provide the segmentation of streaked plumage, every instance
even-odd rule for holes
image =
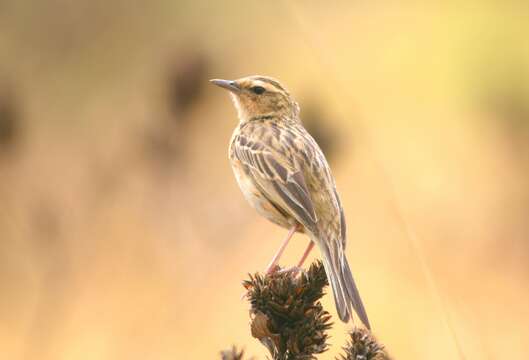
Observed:
[[[299,107],[286,90],[275,79],[259,76],[253,76],[233,81],[213,80],[217,85],[229,89],[237,109],[240,121],[239,126],[234,130],[229,149],[229,157],[238,183],[245,197],[260,214],[274,223],[288,229],[298,225],[298,231],[305,233],[319,246],[332,290],[340,319],[346,323],[352,315],[351,307],[355,310],[364,325],[369,328],[369,322],[345,256],[346,236],[346,227],[344,215],[329,166],[319,146],[303,127],[299,118]]]

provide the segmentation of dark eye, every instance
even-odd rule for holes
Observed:
[[[259,95],[264,93],[265,92],[265,88],[260,86],[255,86],[251,88],[251,91],[254,92],[254,93]]]

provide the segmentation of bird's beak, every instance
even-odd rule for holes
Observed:
[[[215,79],[211,79],[210,82],[218,86],[226,89],[232,92],[238,93],[241,89],[240,87],[235,81],[231,80]]]

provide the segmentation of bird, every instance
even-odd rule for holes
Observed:
[[[212,79],[211,83],[228,90],[237,111],[239,122],[230,140],[228,155],[237,182],[246,200],[266,219],[288,230],[288,234],[268,266],[266,272],[274,272],[278,261],[291,238],[297,232],[308,235],[310,241],[298,265],[300,269],[315,244],[319,248],[340,320],[346,323],[353,317],[352,308],[367,329],[371,328],[365,308],[354,280],[345,254],[346,244],[346,225],[344,213],[329,165],[320,147],[304,127],[300,118],[300,106],[278,80],[267,76],[253,75],[234,80]]]

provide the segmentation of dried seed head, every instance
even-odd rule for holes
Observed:
[[[242,360],[244,355],[244,351],[242,350],[239,351],[234,345],[230,350],[222,351],[221,354],[221,359],[224,360]]]
[[[251,304],[251,312],[252,318],[251,325],[252,335],[263,343],[274,359],[315,359],[314,354],[318,354],[327,350],[327,336],[326,332],[331,326],[329,313],[324,310],[319,300],[324,295],[323,288],[328,285],[327,278],[321,262],[316,262],[306,271],[297,276],[290,272],[275,272],[264,277],[258,274],[251,276],[243,285],[248,292],[247,297]]]
[[[345,355],[340,355],[340,360],[390,360],[389,356],[386,352],[384,348],[373,336],[367,329],[359,328],[355,328],[351,331],[349,343],[344,347]]]

